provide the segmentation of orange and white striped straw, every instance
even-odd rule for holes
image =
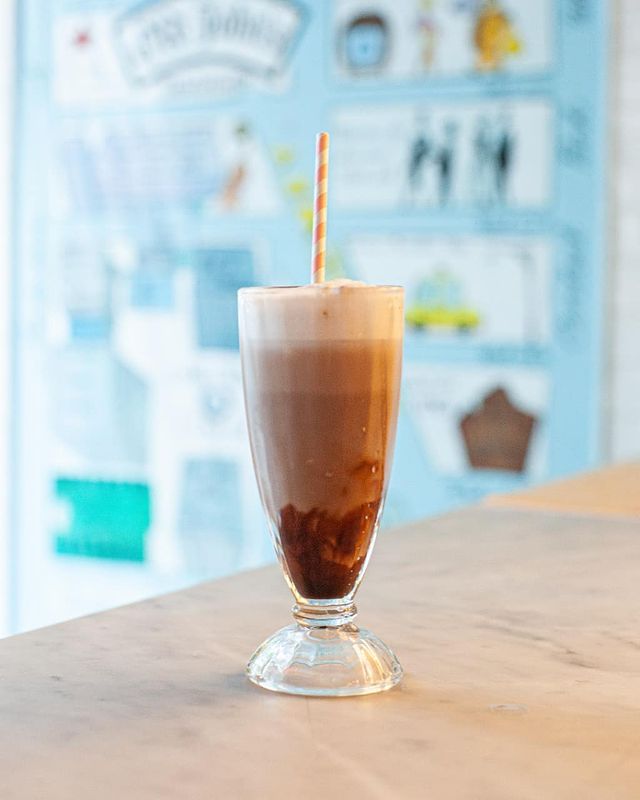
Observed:
[[[329,155],[329,134],[321,131],[316,138],[316,162],[314,188],[313,225],[311,278],[313,283],[320,283],[325,281],[325,271],[327,224],[328,161]]]

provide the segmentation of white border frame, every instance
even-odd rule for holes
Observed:
[[[1,0],[0,5],[0,388],[0,491],[0,636],[10,632],[10,618],[11,598],[15,577],[12,573],[12,551],[13,541],[11,511],[11,431],[13,386],[12,353],[13,319],[13,278],[12,215],[14,172],[13,132],[15,119],[15,90],[17,47],[16,27],[17,17],[17,0]]]

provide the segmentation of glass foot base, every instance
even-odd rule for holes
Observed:
[[[349,623],[338,627],[316,627],[294,624],[281,629],[265,641],[253,655],[247,667],[247,675],[252,682],[266,689],[293,694],[316,696],[349,696],[369,694],[388,690],[398,683],[402,676],[402,668],[393,652],[374,634]]]

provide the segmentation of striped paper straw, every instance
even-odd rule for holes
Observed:
[[[325,279],[326,233],[328,174],[329,136],[328,132],[320,132],[316,138],[316,166],[314,188],[313,226],[312,255],[312,283],[322,283]]]

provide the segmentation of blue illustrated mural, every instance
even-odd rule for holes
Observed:
[[[407,322],[401,419],[385,524],[405,521],[589,466],[597,460],[603,251],[603,135],[606,4],[584,3],[578,16],[566,0],[326,0],[60,0],[50,4],[24,0],[21,12],[16,225],[18,315],[14,332],[22,402],[17,427],[17,526],[24,534],[18,575],[20,625],[38,621],[38,584],[111,560],[143,564],[137,584],[152,592],[202,576],[252,566],[272,557],[253,480],[243,418],[236,312],[237,288],[257,283],[304,283],[309,273],[314,133],[331,131],[328,274],[405,285]],[[118,498],[118,506],[98,532],[90,526],[97,507]],[[115,523],[133,502],[137,521],[125,542]],[[103,602],[113,599],[105,581]]]

